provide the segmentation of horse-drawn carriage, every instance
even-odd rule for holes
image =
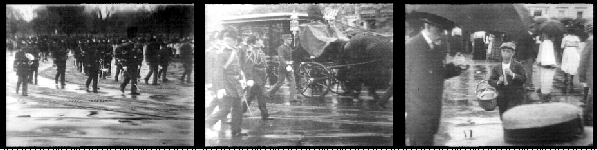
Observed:
[[[299,93],[307,97],[314,98],[322,98],[331,91],[333,93],[344,93],[348,91],[360,92],[360,85],[364,83],[366,86],[374,84],[377,86],[369,86],[369,91],[375,93],[375,89],[385,89],[391,86],[391,69],[387,67],[392,61],[392,43],[388,40],[377,38],[373,38],[382,44],[372,44],[373,48],[364,46],[356,46],[352,40],[347,38],[334,26],[316,22],[307,23],[307,14],[299,14],[296,18],[300,24],[299,31],[294,33],[292,45],[293,51],[293,67],[295,71],[296,82]],[[262,59],[268,66],[267,73],[267,77],[272,85],[276,80],[276,69],[284,69],[282,68],[276,68],[278,62],[276,61],[276,48],[282,45],[281,34],[292,34],[291,27],[292,15],[298,14],[286,13],[277,13],[273,14],[268,14],[245,16],[238,17],[231,19],[223,20],[224,26],[233,26],[242,33],[248,31],[264,40],[263,48],[266,59]],[[382,50],[385,52],[374,51],[370,49],[377,49]],[[255,57],[255,54],[251,54],[251,57]],[[349,48],[351,44],[353,44],[352,48]]]

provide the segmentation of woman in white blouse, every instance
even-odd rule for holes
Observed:
[[[565,50],[564,51],[562,59],[561,69],[565,74],[565,78],[564,82],[565,84],[570,81],[570,88],[572,88],[573,78],[573,76],[577,74],[577,69],[579,65],[580,61],[580,55],[578,52],[578,48],[580,41],[580,39],[572,32],[571,32],[565,36],[562,40],[561,48]],[[568,81],[568,75],[570,75],[570,80],[569,79]]]

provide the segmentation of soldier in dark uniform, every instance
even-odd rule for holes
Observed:
[[[181,83],[185,83],[184,82],[185,74],[187,78],[187,83],[192,83],[192,81],[190,80],[193,67],[193,59],[191,46],[189,42],[190,41],[185,40],[184,42],[183,40],[183,44],[180,49],[181,56],[181,60],[183,64],[184,71],[183,74],[180,79]]]
[[[119,75],[122,69],[123,69],[123,64],[125,63],[121,62],[125,59],[125,54],[129,55],[133,55],[131,54],[132,52],[133,45],[132,43],[128,43],[126,40],[122,40],[121,44],[116,47],[115,52],[116,64],[116,68],[115,81],[118,82]]]
[[[67,59],[68,59],[66,47],[62,47],[52,53],[52,54],[54,58],[54,63],[57,67],[57,72],[55,78],[55,82],[56,86],[58,83],[58,79],[60,76],[60,82],[62,86],[63,89],[65,85],[65,72]]]
[[[18,49],[18,51],[15,55],[15,59],[13,63],[13,67],[18,77],[16,92],[18,95],[21,84],[22,84],[22,94],[23,96],[27,96],[27,83],[31,66],[30,68],[31,63],[27,57],[26,58],[26,54],[25,50],[29,48],[28,43],[25,43],[26,46],[21,48],[22,49]]]
[[[88,49],[85,56],[86,58],[86,68],[88,75],[88,77],[86,83],[86,87],[88,91],[89,89],[89,85],[93,80],[93,86],[92,84],[93,92],[97,93],[98,87],[97,88],[98,77],[98,73],[100,70],[100,61],[99,63],[100,58],[99,51],[98,53],[96,42],[98,41],[93,41],[93,42]]]
[[[84,44],[84,42],[83,40],[79,40],[78,45],[79,46],[73,49],[75,58],[75,65],[79,73],[80,72],[82,71],[82,60],[83,60],[82,56],[82,52]]]
[[[158,78],[161,74],[162,78],[162,82],[164,82],[164,83],[169,81],[166,77],[168,65],[169,65],[170,59],[173,55],[172,50],[168,47],[167,47],[166,43],[162,43],[160,46],[159,55],[158,53],[159,59],[159,64],[161,68],[158,73]]]
[[[440,45],[440,42],[446,44],[444,31],[453,27],[453,23],[447,19],[434,15],[426,13],[418,13],[419,17],[425,24],[425,28],[416,36],[410,39],[406,44],[405,60],[406,72],[406,96],[405,107],[407,115],[406,120],[406,131],[411,145],[420,146],[433,146],[434,142],[434,135],[439,129],[442,106],[442,98],[444,86],[444,80],[459,75],[461,71],[460,68],[451,63],[445,64],[444,61],[447,55],[446,45]]]
[[[288,79],[288,82],[290,82],[290,89],[289,87],[290,95],[290,101],[295,101],[303,97],[297,95],[296,92],[296,80],[295,80],[293,71],[291,65],[293,64],[292,59],[292,49],[290,45],[292,41],[292,36],[288,34],[287,35],[283,35],[284,43],[278,47],[277,52],[279,56],[278,76],[278,80],[268,93],[269,98],[270,97],[274,97],[273,96],[283,84],[285,79]]]
[[[242,108],[241,97],[243,94],[241,85],[239,81],[242,79],[241,66],[241,62],[239,59],[238,49],[234,47],[237,45],[238,34],[234,31],[228,31],[224,36],[224,40],[227,46],[219,56],[217,66],[223,68],[222,75],[216,77],[215,82],[213,85],[217,92],[218,98],[222,98],[219,111],[207,117],[205,126],[210,129],[211,129],[213,125],[222,119],[225,119],[228,114],[232,111],[231,130],[231,134],[234,136],[244,136],[247,134],[241,133],[242,117]]]
[[[136,62],[138,66],[137,68],[138,70],[136,71],[137,75],[138,76],[134,79],[136,80],[142,77],[140,75],[140,70],[142,66],[143,58],[144,60],[143,49],[143,45],[138,41],[134,44],[134,48],[133,49],[135,62]]]
[[[131,82],[131,95],[138,95],[141,93],[137,93],[137,78],[138,72],[137,74],[138,68],[138,59],[135,58],[135,54],[136,55],[134,51],[132,51],[132,46],[130,50],[127,44],[124,48],[123,48],[120,61],[119,61],[124,71],[123,73],[125,77],[123,83],[121,83],[120,88],[121,92],[124,93],[124,90],[129,81]],[[118,75],[118,70],[117,73]]]
[[[39,42],[36,42],[34,46],[34,47],[27,49],[29,50],[27,53],[33,54],[34,58],[33,60],[30,60],[32,64],[31,63],[31,67],[29,77],[29,83],[32,84],[36,84],[37,86],[38,76],[38,70],[39,66],[40,52],[37,46],[39,46]],[[33,78],[35,78],[35,82],[33,82]]]
[[[47,56],[49,49],[49,41],[48,41],[44,39],[44,40],[39,41],[38,43],[38,47],[40,52],[40,56],[43,61],[47,61]]]
[[[243,112],[246,112],[251,102],[255,99],[257,100],[259,109],[263,120],[271,120],[269,117],[268,111],[266,107],[265,84],[266,84],[265,62],[260,62],[260,57],[264,57],[266,55],[258,55],[264,53],[258,48],[254,47],[256,43],[256,36],[252,35],[248,37],[246,44],[240,48],[240,52],[241,60],[244,64],[242,68],[245,73],[247,80],[247,91],[246,97],[247,101],[243,103]]]
[[[160,49],[160,45],[157,41],[156,43],[156,39],[152,37],[150,40],[150,42],[146,47],[146,53],[145,51],[146,60],[149,66],[149,71],[146,76],[144,80],[147,85],[148,83],[149,78],[153,75],[154,79],[153,77],[152,85],[160,85],[158,84],[157,84],[158,72],[159,58],[158,54]]]

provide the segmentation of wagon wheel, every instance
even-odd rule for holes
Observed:
[[[330,80],[330,73],[328,69],[323,65],[319,63],[313,62],[306,62],[308,63],[301,64],[297,78],[298,79],[297,88],[298,92],[308,98],[318,98],[323,99],[326,94],[327,94],[329,90]]]

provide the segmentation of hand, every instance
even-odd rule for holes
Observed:
[[[242,88],[245,88],[246,87],[246,83],[245,80],[239,80],[240,83]]]
[[[248,80],[247,83],[248,86],[251,87],[254,85],[254,81],[252,80]]]
[[[514,76],[514,73],[509,69],[507,69],[505,70],[506,74],[507,74],[511,76]]]
[[[289,64],[286,68],[287,71],[292,71],[292,68]]]
[[[221,89],[217,91],[217,98],[223,98],[224,95],[226,95],[226,93],[225,89]]]

